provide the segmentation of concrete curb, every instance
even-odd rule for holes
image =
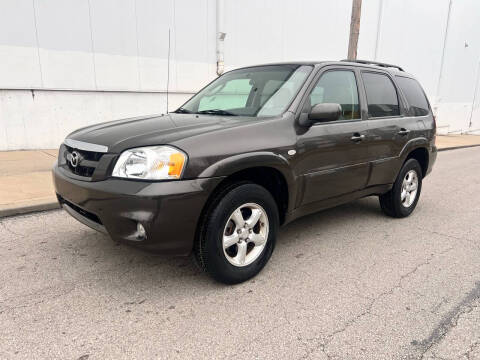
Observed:
[[[446,151],[451,150],[462,149],[474,147],[479,147],[480,145],[480,144],[475,144],[471,145],[456,146],[441,148],[436,151]]]
[[[31,205],[27,205],[19,207],[15,207],[0,209],[0,219],[3,218],[32,213],[50,210],[59,209],[60,207],[59,202],[46,202],[48,203],[35,204]]]

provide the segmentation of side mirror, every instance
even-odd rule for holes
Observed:
[[[321,103],[312,107],[311,111],[308,115],[308,119],[313,123],[320,122],[334,121],[339,119],[342,113],[342,109],[340,104],[334,103]]]
[[[310,113],[303,113],[301,114],[298,122],[300,126],[307,128],[311,126],[315,123],[322,122],[334,121],[340,119],[342,113],[342,109],[340,104],[334,103],[322,103],[316,105],[311,108]]]

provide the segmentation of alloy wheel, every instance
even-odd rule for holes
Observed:
[[[227,260],[233,265],[239,267],[247,266],[255,261],[260,255],[264,249],[268,239],[269,225],[267,213],[260,205],[253,203],[246,203],[237,208],[230,216],[224,229],[222,241],[224,253]]]
[[[403,206],[408,208],[413,204],[416,198],[418,189],[418,176],[416,170],[409,170],[405,176],[402,183],[401,194],[400,193],[401,198],[401,202]]]

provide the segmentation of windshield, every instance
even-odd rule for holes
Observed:
[[[214,81],[202,90],[175,112],[232,116],[245,116],[260,117],[281,115],[291,103],[312,70],[312,66],[286,65],[269,65],[235,70],[227,73]]]

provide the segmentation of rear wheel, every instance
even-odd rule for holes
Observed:
[[[216,280],[228,284],[240,283],[256,275],[265,265],[273,252],[279,221],[277,206],[271,194],[264,188],[258,185],[249,183],[239,183],[225,189],[218,194],[210,206],[202,220],[198,242],[194,250],[198,264]]]
[[[385,214],[392,217],[401,218],[408,216],[412,213],[416,206],[420,195],[422,184],[422,170],[420,165],[416,159],[408,159],[402,167],[394,184],[391,190],[385,194],[381,195],[379,198],[381,208]]]

